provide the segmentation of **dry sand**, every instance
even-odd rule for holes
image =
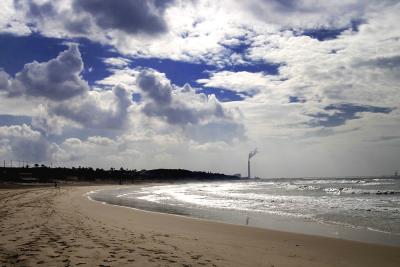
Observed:
[[[198,220],[177,216],[160,214],[107,205],[88,200],[83,194],[98,187],[70,187],[59,190],[52,188],[12,189],[0,190],[0,266],[220,266],[359,266],[400,266],[400,247],[392,247],[297,234]]]

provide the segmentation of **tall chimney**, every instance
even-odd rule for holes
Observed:
[[[248,156],[248,177],[250,180],[251,176],[251,168],[250,159],[255,156],[258,152],[257,148],[255,149],[252,151],[251,150]]]
[[[251,169],[250,164],[250,157],[248,160],[248,179],[252,178],[251,177],[251,172],[250,167]]]

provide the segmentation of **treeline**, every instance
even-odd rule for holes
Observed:
[[[61,167],[51,168],[43,165],[41,166],[37,165],[33,167],[16,167],[12,168],[8,167],[4,167],[0,168],[0,182],[34,183],[37,182],[43,183],[69,181],[77,181],[113,183],[125,184],[129,183],[150,181],[155,182],[177,181],[194,180],[228,180],[241,179],[237,176],[216,173],[184,170],[185,169],[163,169],[145,170],[117,169],[112,168],[107,170],[98,168],[84,167],[75,167],[69,168]]]

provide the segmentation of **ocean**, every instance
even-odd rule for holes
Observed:
[[[383,178],[375,177],[366,178],[331,178],[257,179],[223,182],[195,182],[185,183],[130,186],[113,189],[102,190],[89,193],[91,199],[115,205],[119,205],[151,211],[168,213],[235,224],[279,230],[369,242],[400,246],[400,178],[390,177]]]

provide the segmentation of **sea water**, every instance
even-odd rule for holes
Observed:
[[[91,198],[112,204],[127,206],[153,211],[170,213],[251,226],[349,239],[362,241],[395,245],[400,245],[400,180],[395,177],[370,177],[366,178],[314,178],[242,180],[229,182],[197,182],[127,187],[110,190],[103,190],[91,194]]]

